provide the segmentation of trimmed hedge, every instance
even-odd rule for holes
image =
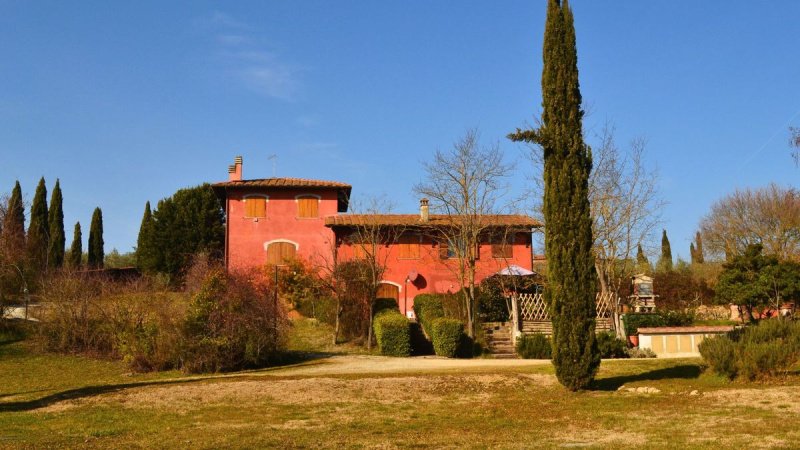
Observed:
[[[396,311],[387,309],[380,312],[374,319],[374,330],[379,349],[382,354],[388,356],[409,356],[411,351],[410,338],[410,327],[409,322],[403,315]]]
[[[414,304],[413,308],[418,321],[422,327],[425,334],[431,339],[433,334],[432,324],[435,319],[444,317],[444,310],[441,298],[435,294],[419,294],[414,299]]]
[[[448,357],[455,357],[464,341],[464,324],[459,320],[441,317],[433,320],[431,325],[432,333],[432,341],[436,355]]]
[[[516,349],[518,356],[524,359],[552,359],[552,345],[550,339],[543,334],[536,333],[534,334],[524,334],[517,340]]]
[[[734,331],[725,335],[705,339],[699,346],[700,353],[713,371],[730,379],[741,378],[752,380],[784,375],[800,362],[800,322],[773,319],[761,321],[758,325]]]
[[[399,306],[397,300],[390,298],[376,298],[373,305],[373,315],[376,316],[381,313],[385,311],[392,311],[400,313]]]

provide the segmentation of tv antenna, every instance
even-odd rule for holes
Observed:
[[[268,157],[268,160],[272,162],[272,175],[274,179],[276,175],[276,163],[278,156],[275,154],[273,154]]]

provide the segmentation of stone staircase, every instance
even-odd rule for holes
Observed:
[[[512,339],[511,326],[511,322],[489,322],[482,324],[483,332],[488,349],[494,358],[503,358],[501,359],[517,358]]]

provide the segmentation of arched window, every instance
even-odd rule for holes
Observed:
[[[244,197],[245,209],[245,217],[250,218],[266,218],[266,210],[267,196],[261,195],[249,195]]]
[[[273,265],[283,265],[288,261],[294,259],[296,254],[297,246],[295,243],[287,241],[274,241],[267,244],[267,263]]]
[[[311,194],[303,194],[295,197],[298,208],[297,217],[300,218],[319,218],[319,204],[321,200],[321,197]]]

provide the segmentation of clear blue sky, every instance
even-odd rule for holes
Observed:
[[[68,242],[74,222],[80,220],[86,233],[93,208],[99,205],[104,211],[106,250],[129,251],[135,244],[144,203],[171,195],[178,188],[227,178],[226,167],[238,153],[244,156],[246,178],[272,176],[271,154],[278,154],[276,175],[341,180],[354,185],[354,196],[386,194],[396,200],[398,211],[416,211],[418,202],[411,190],[432,150],[447,147],[469,127],[478,127],[486,143],[498,141],[512,160],[524,150],[503,137],[540,113],[541,46],[546,2],[314,1],[230,2],[84,2],[0,0],[0,192],[9,192],[19,178],[28,202],[41,175],[51,189],[58,176],[63,186]],[[630,2],[574,0],[582,92],[589,114],[584,125],[589,134],[613,120],[621,145],[640,135],[648,140],[648,162],[659,169],[661,194],[669,203],[663,214],[674,253],[685,258],[697,224],[713,202],[737,187],[796,184],[800,171],[791,161],[787,127],[800,125],[800,60],[797,56],[799,1],[763,2],[698,1]],[[530,167],[520,159],[514,185],[520,188]]]

